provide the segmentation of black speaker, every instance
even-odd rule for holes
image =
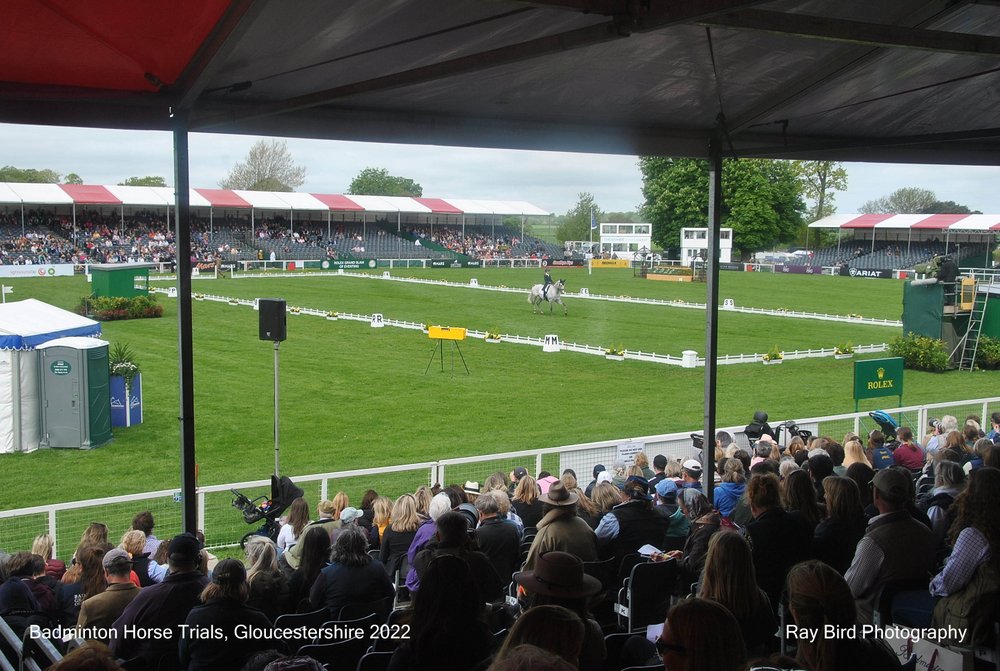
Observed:
[[[258,302],[259,314],[259,339],[267,341],[286,341],[286,303],[285,299],[259,298]]]

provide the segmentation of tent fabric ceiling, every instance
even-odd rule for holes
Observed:
[[[171,108],[183,113],[192,131],[453,145],[706,156],[709,137],[721,132],[726,151],[734,155],[844,160],[1000,164],[1000,109],[994,92],[1000,88],[1000,6],[993,0],[770,0],[692,0],[685,2],[622,0],[386,0],[382,2],[303,0],[292,5],[258,0],[123,3],[12,0],[0,64],[0,121],[169,130]]]
[[[1000,214],[975,214],[971,215],[951,214],[842,214],[828,216],[810,224],[809,228],[870,229],[898,229],[968,231],[1000,231]]]

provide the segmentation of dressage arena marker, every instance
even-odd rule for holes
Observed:
[[[544,336],[543,347],[543,352],[560,352],[560,340],[558,335],[552,334]]]
[[[692,350],[685,351],[683,357],[639,351],[625,350],[625,359],[685,367],[704,366],[705,359]],[[545,339],[535,337],[503,334],[502,342],[543,347],[544,352],[565,350],[579,353],[605,356],[608,347],[576,343],[560,343],[556,335],[558,349],[546,349]],[[369,315],[338,313],[339,320],[367,322],[374,328],[381,328],[387,325],[400,328],[423,331],[424,325],[419,323],[387,319],[380,313]],[[784,351],[785,359],[832,357],[835,353],[835,348]],[[717,358],[716,363],[721,365],[758,362],[762,361],[763,353],[724,355]],[[256,299],[243,299],[199,293],[203,301],[220,302],[257,308]],[[379,276],[356,273],[343,273],[341,268],[337,273],[316,273],[312,275],[291,275],[285,276],[263,275],[258,277],[298,278],[319,275],[332,276],[346,274],[356,277],[379,280]],[[890,320],[880,320],[857,317],[831,319],[832,315],[825,315],[829,321],[891,325]],[[888,347],[886,343],[855,346],[855,353],[874,353],[887,351]],[[296,314],[327,317],[328,310],[295,306]],[[627,300],[627,297],[600,297],[598,299],[640,303],[665,303],[665,301],[638,299]],[[796,316],[783,311],[772,311],[753,309],[737,308],[738,311],[765,314],[772,312],[781,316]],[[479,287],[488,290],[523,294],[525,290],[502,287]],[[416,283],[434,284],[464,287],[468,285],[442,281],[420,281]],[[467,336],[485,340],[487,332],[468,329]],[[171,296],[170,288],[150,287],[151,292]],[[678,307],[697,307],[693,303]],[[402,278],[390,278],[400,282]],[[805,317],[810,313],[799,313]],[[291,312],[293,307],[286,308]]]
[[[726,309],[730,309],[730,310],[735,308],[735,304],[733,299],[729,298],[725,298],[723,304],[722,308]]]
[[[387,279],[391,279],[391,275],[389,271],[383,271],[382,276],[382,278]]]
[[[469,282],[469,286],[474,287],[479,287],[479,283],[477,278],[471,278]]]
[[[589,289],[585,287],[582,287],[579,292],[579,295],[582,296],[588,297],[590,296]]]

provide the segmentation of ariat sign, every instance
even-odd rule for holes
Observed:
[[[856,401],[860,399],[895,395],[901,397],[903,392],[903,358],[893,358],[859,361],[855,362],[854,389],[854,397]]]
[[[839,271],[842,276],[861,278],[893,279],[893,271],[890,269],[868,269],[850,268],[844,267]]]

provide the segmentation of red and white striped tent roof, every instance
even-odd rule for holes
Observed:
[[[293,211],[344,211],[409,214],[446,214],[547,216],[551,213],[524,201],[509,201],[322,194],[191,188],[190,193],[191,206],[195,208],[211,208]],[[0,204],[35,205],[118,205],[128,207],[165,207],[174,205],[174,189],[167,187],[141,187],[57,184],[10,183],[0,182]]]
[[[1000,231],[1000,214],[835,214],[809,224],[809,228],[870,229],[903,229],[951,231],[956,232],[977,232]]]

